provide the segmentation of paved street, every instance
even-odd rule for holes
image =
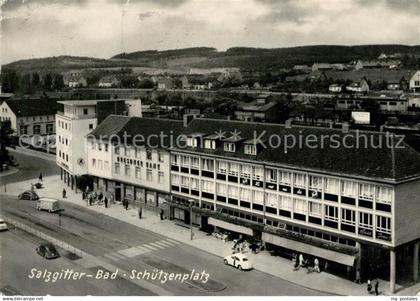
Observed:
[[[42,270],[46,269],[52,272],[58,272],[62,270],[71,269],[81,272],[92,273],[96,273],[96,270],[91,270],[85,269],[77,265],[70,259],[65,257],[66,251],[59,249],[59,252],[63,257],[51,260],[47,260],[38,255],[35,251],[35,247],[44,240],[17,229],[11,229],[11,230],[0,233],[1,264],[0,283],[0,291],[4,294],[39,295],[109,295],[153,295],[153,293],[141,287],[135,285],[126,280],[119,278],[112,280],[97,280],[93,279],[73,280],[58,280],[55,282],[46,282],[39,279],[30,279],[32,269]]]
[[[1,208],[1,213],[32,226],[37,229],[54,237],[59,238],[107,263],[111,263],[119,268],[129,271],[135,269],[139,271],[156,269],[171,273],[189,273],[193,270],[199,272],[206,271],[210,276],[210,280],[204,284],[198,281],[187,281],[183,283],[176,281],[169,281],[163,284],[154,281],[153,284],[158,285],[174,295],[320,295],[317,291],[307,289],[273,276],[255,270],[247,272],[242,272],[233,268],[223,265],[221,258],[174,240],[93,211],[89,210],[82,206],[63,203],[65,210],[62,217],[62,227],[58,227],[58,215],[35,210],[35,203],[30,201],[18,200],[14,197],[2,197]],[[4,286],[16,287],[15,283],[27,275],[27,268],[45,261],[33,254],[34,244],[27,248],[22,248],[10,241],[10,236],[16,233],[1,233],[2,242],[8,251],[4,253],[3,261],[8,263],[1,268],[6,274]],[[16,156],[25,171],[21,176],[28,175],[38,176],[38,170],[42,168],[43,174],[54,173],[54,166],[52,162],[20,154]],[[51,289],[48,294],[74,294],[73,289],[81,294],[100,294],[100,287],[95,283],[88,282],[80,289],[76,284],[69,284],[64,290]],[[114,284],[124,290],[129,295],[147,295],[151,292],[124,280]],[[50,269],[62,269],[61,264],[74,266],[83,260],[75,260],[71,262],[65,259],[60,259],[55,261],[47,261],[57,263]],[[107,287],[103,293],[115,295],[122,294]],[[39,291],[32,291],[33,284],[28,284],[25,293],[34,294]],[[19,256],[35,259],[23,263],[19,262]],[[82,270],[87,267],[82,264],[78,268]],[[14,278],[8,278],[12,273]],[[4,181],[9,181],[7,176]],[[15,175],[9,176],[15,179]],[[63,287],[62,282],[59,287]]]

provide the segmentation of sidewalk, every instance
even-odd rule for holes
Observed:
[[[67,192],[67,197],[64,201],[83,206],[89,209],[123,221],[179,241],[217,256],[223,257],[231,253],[232,242],[224,242],[194,228],[194,239],[190,241],[190,228],[179,225],[175,225],[174,221],[166,220],[161,221],[158,214],[149,211],[143,210],[143,218],[139,220],[136,209],[131,208],[127,211],[120,205],[112,205],[109,209],[102,206],[94,206],[88,207],[86,202],[82,201],[81,192],[76,193],[69,188],[60,180],[60,176],[44,177],[44,188],[37,191],[40,196],[50,197],[62,199],[62,191],[64,187]],[[313,273],[307,274],[305,270],[292,271],[292,262],[282,257],[273,257],[268,252],[264,251],[258,254],[245,253],[254,264],[255,269],[305,287],[322,291],[327,293],[341,295],[366,295],[366,285],[359,285],[347,280],[328,273]],[[7,194],[15,196],[24,190],[30,189],[31,182],[36,182],[36,179],[8,184]],[[415,295],[420,289],[420,282],[414,286],[402,289],[397,287],[397,295]],[[383,295],[390,295],[389,290],[389,283],[385,281],[380,281],[380,289]],[[221,259],[219,264],[223,264]]]

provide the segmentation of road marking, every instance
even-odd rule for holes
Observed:
[[[181,242],[168,238],[165,240],[176,244],[180,244]]]
[[[116,261],[122,260],[127,258],[126,257],[116,252],[111,252],[109,253],[103,255],[103,256],[108,258],[109,259]]]
[[[132,248],[129,248],[118,251],[118,253],[124,256],[129,257],[133,257],[137,255],[137,254],[140,250],[135,247],[130,247]]]
[[[164,247],[155,243],[148,243],[151,245],[159,249],[165,249],[166,247],[167,246]]]
[[[172,245],[168,244],[167,244],[163,241],[157,241],[153,243],[163,246],[165,248],[172,247]]]
[[[165,240],[161,240],[163,241],[160,241],[160,243],[168,245],[170,247],[172,247],[176,245],[176,244],[173,243]]]
[[[158,249],[154,247],[147,244],[143,244],[142,247],[144,247],[153,251],[157,251]]]

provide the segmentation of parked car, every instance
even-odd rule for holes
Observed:
[[[0,219],[0,231],[3,231],[8,230],[8,226],[6,222],[2,219]]]
[[[53,244],[47,243],[43,244],[42,244],[36,248],[36,252],[41,256],[47,259],[52,259],[60,257],[60,255]]]
[[[236,254],[229,255],[224,258],[224,260],[223,260],[225,265],[230,265],[241,270],[251,270],[253,267],[252,263],[249,260],[245,255],[240,253],[236,253]]]
[[[27,200],[38,200],[39,198],[39,197],[36,192],[29,190],[27,190],[22,193],[18,195],[18,199]]]
[[[60,211],[60,208],[59,201],[55,199],[49,198],[41,198],[37,200],[36,209],[39,210],[45,210],[51,213],[52,212]]]

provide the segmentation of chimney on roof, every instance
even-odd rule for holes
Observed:
[[[195,118],[197,116],[194,114],[184,114],[183,117],[183,126],[186,127],[188,126],[189,122]]]
[[[289,120],[286,120],[285,124],[285,128],[292,128],[292,119],[287,119]]]
[[[349,123],[345,122],[343,123],[342,124],[342,132],[344,133],[348,133],[350,128],[350,127]]]

